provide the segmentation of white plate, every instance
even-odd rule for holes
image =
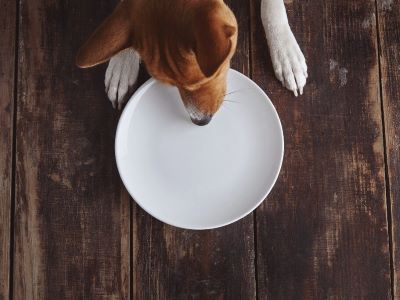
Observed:
[[[253,81],[236,71],[230,69],[228,79],[228,92],[237,91],[225,97],[235,102],[226,101],[208,125],[200,127],[192,123],[184,107],[176,88],[164,85],[152,79],[146,82],[132,97],[122,113],[117,130],[115,147],[117,166],[123,182],[129,193],[142,208],[154,217],[173,226],[190,229],[210,229],[226,225],[238,220],[250,213],[263,201],[275,183],[281,167],[284,149],[283,134],[281,125],[277,112],[267,96]]]

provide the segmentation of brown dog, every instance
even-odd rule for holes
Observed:
[[[130,87],[136,81],[138,65],[140,56],[152,76],[161,81],[177,87],[193,122],[198,125],[204,125],[208,123],[223,101],[226,91],[226,79],[231,59],[235,51],[237,39],[237,23],[233,13],[222,0],[124,0],[96,31],[79,51],[76,62],[79,67],[90,67],[104,62],[112,58],[106,76],[106,85],[109,97],[115,107],[117,100],[119,108]],[[287,60],[288,64],[286,69],[290,69],[290,74],[283,73],[282,66],[274,63],[275,71],[280,68],[280,77],[287,82],[286,86],[297,94],[297,89],[301,92],[305,83],[306,71],[301,70],[296,74],[292,74],[296,61],[292,63],[289,58],[298,57],[298,66],[306,63],[288,25],[278,21],[264,26],[270,29],[272,40],[281,39],[290,46],[294,43],[293,51],[276,43],[270,43],[271,55],[277,54],[277,60]],[[279,13],[283,12],[278,3],[282,2],[284,17],[286,14],[282,0],[262,0],[270,2],[272,10],[278,4]],[[271,21],[277,14],[271,11]],[[286,51],[278,51],[280,47]],[[271,45],[277,45],[275,50]],[[275,28],[274,24],[281,24]]]

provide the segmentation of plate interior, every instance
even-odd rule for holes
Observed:
[[[118,169],[126,188],[137,203],[150,214],[163,222],[179,227],[193,229],[209,229],[229,224],[248,214],[260,204],[269,192],[275,182],[281,166],[283,155],[283,135],[280,121],[275,109],[266,94],[251,80],[238,72],[229,70],[227,99],[209,124],[201,127],[192,124],[185,110],[176,88],[164,85],[152,79],[143,85],[131,98],[120,119],[116,136],[116,157]]]

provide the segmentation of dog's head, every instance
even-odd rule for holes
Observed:
[[[150,74],[158,80],[173,85],[178,88],[186,108],[193,122],[198,125],[206,125],[223,102],[226,90],[226,78],[230,61],[236,49],[237,33],[237,22],[231,10],[226,6],[222,0],[172,0],[168,1],[150,0],[124,0],[95,32],[79,51],[76,60],[77,65],[81,67],[90,67],[106,61],[112,56],[125,48],[132,47],[138,51]]]

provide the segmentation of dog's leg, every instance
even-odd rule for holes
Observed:
[[[105,88],[109,98],[114,108],[118,107],[118,109],[121,109],[123,104],[124,104],[132,92],[132,89],[136,82],[138,77],[140,60],[138,53],[131,48],[129,48],[120,52],[111,58],[110,62],[109,62],[105,76]]]
[[[276,77],[280,80],[285,87],[293,92],[296,96],[303,93],[303,88],[306,84],[307,72],[307,67],[304,56],[291,30],[289,25],[283,0],[262,0],[261,5],[261,16],[267,40]]]

